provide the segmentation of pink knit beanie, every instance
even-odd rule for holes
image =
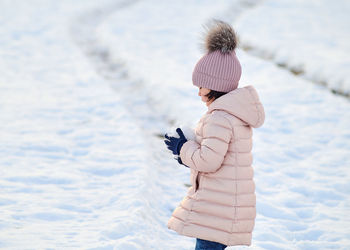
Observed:
[[[192,76],[192,81],[195,86],[202,87],[221,92],[229,92],[237,88],[241,75],[241,66],[234,50],[237,44],[237,41],[235,33],[232,27],[228,24],[221,21],[214,21],[210,28],[208,25],[208,32],[205,39],[205,45],[207,52],[198,62],[195,67]]]

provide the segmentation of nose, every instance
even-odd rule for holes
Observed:
[[[198,92],[198,96],[201,96],[200,89]]]

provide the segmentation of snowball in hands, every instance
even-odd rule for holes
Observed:
[[[171,150],[174,155],[179,155],[182,146],[187,140],[184,135],[181,129],[177,127],[176,131],[179,136],[180,137],[167,136],[169,135],[165,134],[165,138],[166,138],[164,141],[167,146],[168,149]]]

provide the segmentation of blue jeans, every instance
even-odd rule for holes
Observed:
[[[199,239],[197,237],[196,241],[196,245],[195,250],[224,250],[227,246],[217,242],[210,241]]]

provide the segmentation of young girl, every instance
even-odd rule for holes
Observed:
[[[195,140],[187,140],[180,128],[176,129],[180,137],[165,136],[165,142],[167,146],[178,158],[179,163],[189,167],[191,171],[191,185],[187,195],[173,213],[168,223],[168,228],[174,230],[182,235],[197,238],[196,249],[224,249],[228,246],[241,245],[250,245],[256,216],[256,208],[255,185],[253,179],[252,156],[252,128],[260,127],[264,121],[264,110],[256,91],[252,86],[237,88],[241,75],[241,66],[235,52],[237,42],[235,33],[231,26],[221,21],[216,21],[209,28],[206,36],[205,45],[207,52],[195,66],[192,77],[193,84],[199,88],[198,94],[208,107],[208,111],[201,118],[195,130]]]

